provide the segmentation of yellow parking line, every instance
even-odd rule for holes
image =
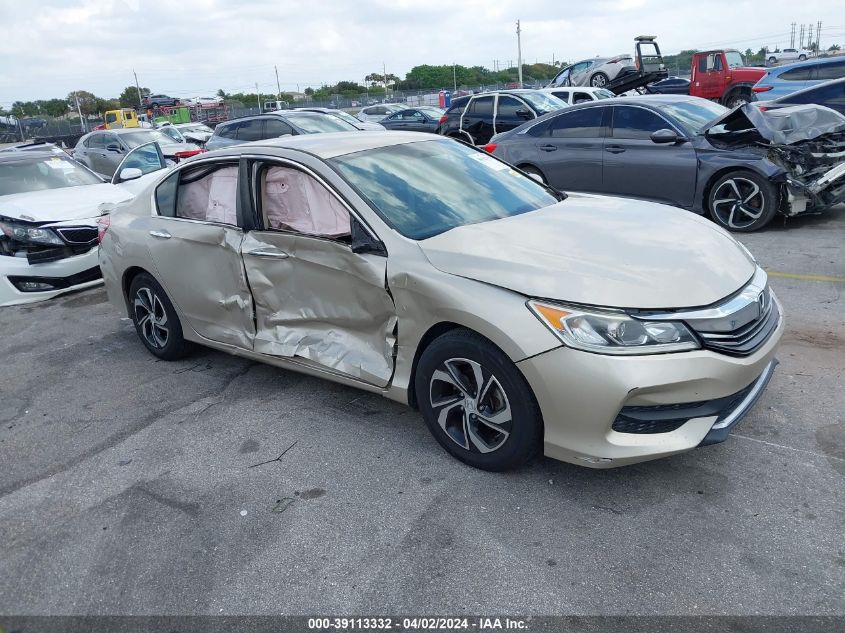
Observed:
[[[801,280],[804,281],[830,282],[835,283],[845,283],[845,277],[819,275],[805,274],[791,273],[772,271],[766,271],[769,277]]]

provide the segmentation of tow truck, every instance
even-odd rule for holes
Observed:
[[[640,35],[635,38],[635,67],[624,70],[604,87],[617,95],[630,91],[643,89],[648,85],[667,78],[668,74],[655,36]]]

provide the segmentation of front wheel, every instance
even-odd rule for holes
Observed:
[[[773,64],[777,62],[777,61],[776,57],[772,56],[770,57],[769,57],[768,61]]]
[[[806,61],[807,57],[806,55],[802,54],[803,55],[799,55],[799,61]]]
[[[180,321],[172,304],[160,284],[149,275],[143,273],[136,276],[131,283],[129,295],[132,317],[136,332],[144,345],[152,354],[164,360],[176,360],[186,355],[190,350],[190,344],[184,339]]]
[[[598,88],[603,88],[609,83],[609,79],[608,75],[603,72],[597,72],[591,77],[590,82],[590,86]]]
[[[767,179],[751,171],[736,171],[725,175],[715,182],[708,197],[708,209],[713,220],[724,228],[738,232],[752,232],[763,228],[771,221],[777,212],[779,201],[777,187]]]
[[[727,108],[732,109],[737,107],[751,102],[751,98],[750,94],[744,91],[737,91],[729,96],[726,100],[725,105]]]
[[[527,381],[509,358],[485,338],[468,330],[461,329],[451,331],[434,340],[423,352],[417,367],[414,388],[421,412],[432,434],[446,451],[468,465],[488,471],[502,471],[522,466],[539,454],[542,447],[543,429],[541,413]]]

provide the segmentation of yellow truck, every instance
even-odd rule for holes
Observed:
[[[124,108],[119,110],[111,110],[105,112],[104,126],[106,129],[127,128],[134,128],[139,127],[137,113],[132,109],[128,108]]]

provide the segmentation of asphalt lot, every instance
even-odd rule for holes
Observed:
[[[144,350],[130,323],[107,303],[102,288],[70,295],[48,303],[0,310],[0,423],[0,614],[479,614],[845,614],[845,282],[845,206],[827,215],[800,219],[741,239],[774,275],[772,282],[789,319],[777,372],[761,402],[727,442],[668,459],[610,471],[594,471],[545,459],[520,472],[493,475],[463,466],[438,447],[416,412],[379,397],[207,350],[178,363],[159,362]]]

